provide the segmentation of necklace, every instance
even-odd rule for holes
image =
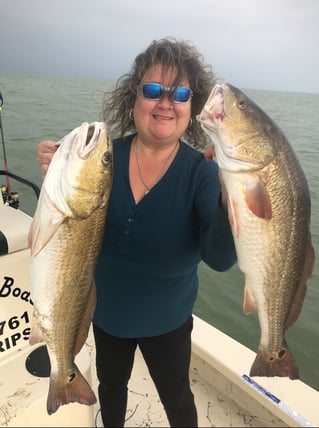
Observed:
[[[158,182],[161,178],[162,177],[164,168],[175,151],[179,143],[179,141],[177,141],[173,148],[170,152],[165,160],[162,165],[157,178],[152,186],[147,185],[144,179],[142,174],[138,155],[137,148],[137,140],[135,139],[134,143],[133,148],[135,155],[138,171],[140,179],[146,189],[146,190],[143,195],[147,195],[150,191]]]

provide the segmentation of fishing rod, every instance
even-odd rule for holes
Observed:
[[[12,178],[19,182],[24,184],[32,188],[37,198],[38,199],[39,199],[40,193],[40,188],[34,183],[22,177],[8,171],[2,170],[0,168],[0,176],[5,175],[7,175]],[[17,192],[12,192],[11,195],[12,198],[10,199],[14,199],[18,197],[16,193]]]
[[[0,128],[2,144],[5,170],[0,170],[0,176],[6,176],[6,186],[0,186],[0,199],[2,195],[3,203],[17,209],[19,206],[20,201],[19,200],[19,194],[16,192],[11,192],[10,186],[10,182],[9,177],[15,180],[32,188],[36,195],[37,199],[39,199],[40,189],[37,185],[28,180],[13,173],[9,171],[8,163],[6,153],[5,143],[2,123],[1,116],[1,112],[3,104],[3,98],[0,90]]]
[[[6,172],[9,172],[8,163],[7,159],[6,152],[4,137],[2,122],[1,114],[3,103],[3,99],[1,91],[0,92],[0,128],[2,144],[3,153],[4,161],[4,167]],[[11,195],[10,184],[9,176],[7,174],[6,176],[6,183],[7,191],[8,195]]]

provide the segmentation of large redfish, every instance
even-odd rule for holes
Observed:
[[[34,316],[35,320],[30,337],[31,344],[44,340],[47,346],[51,365],[50,383],[47,401],[47,412],[53,414],[61,405],[74,402],[90,405],[96,402],[96,398],[90,386],[78,369],[74,362],[75,356],[81,349],[87,337],[95,305],[95,293],[94,272],[102,240],[112,179],[112,143],[104,123],[95,122],[90,124],[84,123],[62,139],[59,148],[55,153],[43,182],[39,199],[29,234],[31,253],[31,294],[34,305]]]
[[[285,341],[285,330],[294,323],[300,314],[306,291],[306,284],[312,272],[314,264],[314,251],[311,243],[310,226],[311,205],[308,185],[305,175],[293,150],[282,131],[265,112],[240,90],[228,84],[215,86],[198,118],[203,128],[215,144],[216,157],[228,195],[228,210],[238,258],[238,264],[245,277],[245,287],[243,308],[245,313],[257,310],[261,333],[259,349],[250,371],[251,376],[287,376],[293,379],[299,377],[298,367]]]

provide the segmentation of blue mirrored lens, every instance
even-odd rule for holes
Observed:
[[[141,85],[142,95],[143,93],[144,98],[155,100],[160,100],[162,97],[164,92],[169,92],[172,97],[174,102],[179,103],[184,103],[188,102],[192,95],[192,91],[188,88],[184,87],[170,88],[166,88],[162,85],[155,83],[147,83]]]
[[[184,103],[189,101],[191,95],[191,91],[189,88],[183,87],[177,87],[174,93],[174,101],[180,103]]]
[[[161,98],[164,90],[164,87],[158,84],[148,83],[150,84],[143,84],[142,87],[142,92],[144,97],[149,99],[158,100]]]

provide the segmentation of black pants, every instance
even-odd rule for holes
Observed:
[[[160,336],[134,339],[123,339],[109,335],[95,325],[93,326],[96,348],[96,359],[97,375],[99,382],[99,398],[103,423],[105,427],[123,427],[125,422],[128,389],[127,387],[133,366],[135,350],[138,345],[142,353],[167,415],[171,427],[197,427],[197,413],[189,382],[189,373],[191,350],[191,333],[193,325],[193,320],[191,316],[181,327],[172,332]]]

